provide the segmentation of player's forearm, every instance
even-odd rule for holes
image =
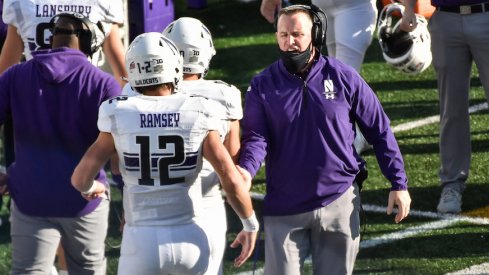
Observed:
[[[101,132],[99,136],[95,142],[90,146],[78,165],[76,167],[72,175],[71,181],[74,188],[81,192],[85,192],[93,186],[93,182],[96,176],[115,151],[115,149],[112,137],[110,133]]]
[[[234,163],[238,163],[239,159],[240,143],[240,130],[239,121],[237,120],[232,120],[234,121],[230,121],[230,130],[226,137],[224,141],[224,144],[230,155],[233,160]]]
[[[93,187],[95,178],[100,170],[104,165],[99,161],[89,157],[84,157],[77,166],[74,171],[71,179],[73,187],[79,191],[83,193],[89,192]]]
[[[23,43],[20,37],[17,33],[17,29],[15,27],[8,25],[7,36],[0,55],[0,73],[2,73],[6,70],[11,66],[20,62],[23,50]]]
[[[253,213],[253,209],[251,199],[248,191],[245,187],[246,185],[237,171],[236,173],[236,177],[230,178],[224,177],[220,177],[223,189],[226,193],[227,200],[234,210],[238,215],[242,219],[250,217]]]
[[[215,171],[218,175],[222,186],[227,195],[230,204],[238,215],[242,218],[247,218],[252,215],[252,208],[251,199],[248,192],[246,189],[246,184],[245,177],[240,174],[226,149],[221,142],[217,131],[210,131],[204,142],[203,149],[203,155],[212,165]]]
[[[126,84],[120,77],[127,77],[127,73],[125,69],[125,64],[124,55],[125,57],[124,49],[119,32],[119,28],[117,24],[112,24],[111,31],[109,35],[103,45],[103,51],[106,56],[115,78],[122,87]]]
[[[238,214],[243,225],[243,230],[247,232],[257,232],[259,229],[259,223],[253,210],[251,199],[249,195],[248,189],[243,181],[243,178],[240,174],[239,176],[233,175],[232,178],[221,178],[221,182],[226,193],[228,199],[228,203],[232,206],[233,210]]]

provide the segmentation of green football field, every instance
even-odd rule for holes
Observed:
[[[475,67],[473,71],[471,95],[472,166],[464,195],[461,215],[438,215],[436,208],[441,190],[438,181],[439,158],[438,153],[438,97],[434,72],[431,67],[419,76],[406,76],[387,66],[382,57],[378,42],[374,40],[367,53],[361,74],[376,92],[390,119],[404,158],[412,200],[411,215],[400,224],[395,224],[392,216],[386,216],[385,211],[390,184],[381,174],[372,151],[365,152],[364,156],[368,163],[369,175],[361,195],[365,211],[361,247],[353,274],[444,274],[458,271],[462,274],[485,274],[489,274],[489,264],[478,269],[478,273],[469,273],[468,268],[489,262],[489,112],[485,103],[485,97]],[[213,34],[217,54],[212,61],[208,79],[221,79],[238,87],[244,95],[251,77],[278,58],[272,27],[259,15],[259,1],[241,2],[233,0],[209,0],[207,9],[197,10],[186,10],[184,2],[175,3],[177,16],[189,16],[198,18],[206,24]],[[108,274],[116,274],[120,239],[117,216],[121,208],[120,196],[114,189],[109,236],[107,242]],[[262,233],[254,255],[242,268],[232,267],[233,258],[239,253],[239,249],[227,249],[225,256],[225,274],[261,274],[264,261],[263,240],[266,236]],[[10,243],[8,219],[8,210],[4,204],[0,212],[3,223],[0,227],[0,274],[7,274],[10,269]],[[257,214],[261,213],[261,198],[265,189],[263,171],[255,178],[252,190]],[[228,211],[228,239],[229,243],[241,228],[240,222],[232,211]],[[310,264],[306,263],[304,274],[312,274]]]

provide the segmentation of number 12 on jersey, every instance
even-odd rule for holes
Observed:
[[[169,185],[179,183],[183,183],[186,179],[183,177],[170,177],[170,166],[185,163],[185,154],[184,141],[181,136],[173,135],[169,135],[167,136],[158,136],[158,148],[165,150],[169,144],[174,144],[174,151],[173,155],[168,157],[162,156],[157,159],[157,167],[161,185]],[[152,164],[153,157],[150,151],[150,136],[136,136],[136,143],[140,145],[140,165],[141,177],[138,181],[139,185],[147,185],[154,186],[154,180],[151,176]]]

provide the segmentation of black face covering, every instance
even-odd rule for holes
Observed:
[[[309,45],[306,50],[302,52],[296,51],[283,51],[279,49],[280,55],[281,58],[288,72],[294,74],[299,72],[306,67],[310,58],[312,53],[311,50],[311,45]]]

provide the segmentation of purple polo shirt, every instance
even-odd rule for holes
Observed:
[[[305,81],[298,77],[287,72],[281,60],[277,61],[253,78],[245,99],[244,116],[241,122],[242,130],[242,145],[240,155],[240,165],[246,169],[254,176],[260,167],[261,162],[265,159],[266,181],[266,192],[263,211],[264,215],[289,215],[307,212],[329,204],[343,194],[352,184],[359,169],[359,158],[353,146],[355,122],[356,121],[367,139],[373,146],[382,172],[392,184],[392,190],[407,190],[407,179],[401,154],[394,136],[390,128],[390,122],[374,92],[354,70],[333,58],[321,56],[312,67]]]
[[[18,209],[27,215],[49,217],[75,217],[84,215],[94,210],[101,200],[89,202],[81,197],[80,193],[71,185],[71,176],[75,167],[90,145],[95,141],[99,132],[97,127],[98,109],[103,101],[120,94],[120,87],[113,77],[92,65],[80,51],[66,48],[35,52],[32,60],[13,66],[0,76],[0,124],[4,123],[6,116],[11,112],[14,128],[16,161],[8,168],[9,182],[9,189]],[[102,169],[96,179],[106,182],[105,174]]]

